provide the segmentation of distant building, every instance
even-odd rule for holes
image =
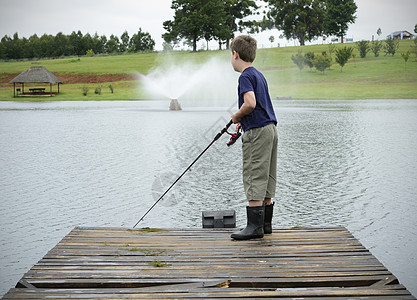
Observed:
[[[411,39],[415,36],[414,35],[407,31],[395,31],[397,32],[393,32],[389,35],[386,37],[388,38],[390,37],[394,39],[401,39],[399,40],[407,39]]]

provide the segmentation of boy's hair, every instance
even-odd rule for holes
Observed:
[[[232,52],[235,51],[239,54],[239,56],[243,61],[252,63],[255,59],[256,55],[257,41],[253,38],[250,36],[246,35],[242,35],[233,39],[230,45],[230,49]]]

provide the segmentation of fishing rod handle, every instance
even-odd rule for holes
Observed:
[[[222,130],[217,134],[213,140],[214,141],[218,140],[221,136],[222,135],[224,134],[231,125],[232,123],[233,125],[233,121],[231,119]]]

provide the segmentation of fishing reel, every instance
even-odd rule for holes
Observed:
[[[229,142],[228,141],[227,146],[231,146],[232,145],[238,140],[241,135],[240,128],[234,133],[231,133],[227,131],[225,132],[231,136]]]

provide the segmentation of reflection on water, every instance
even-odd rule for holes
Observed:
[[[229,107],[187,108],[180,112],[168,112],[168,102],[62,102],[28,103],[0,102],[0,224],[2,231],[0,238],[0,265],[1,271],[0,296],[13,286],[22,275],[67,233],[75,226],[133,226],[155,200],[210,142],[229,119]],[[275,103],[279,124],[279,151],[275,227],[344,225],[387,266],[413,294],[417,295],[416,255],[417,251],[416,222],[417,205],[416,201],[417,159],[415,153],[417,146],[417,102],[408,100],[375,100],[371,101],[280,101]],[[154,227],[201,227],[201,210],[235,209],[237,213],[237,226],[243,226],[245,222],[245,198],[241,181],[241,151],[238,143],[229,148],[225,145],[229,137],[223,137],[208,150],[159,205],[154,208],[140,225]]]

